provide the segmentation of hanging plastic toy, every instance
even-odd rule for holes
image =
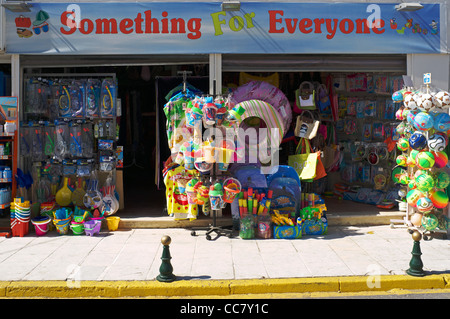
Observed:
[[[62,117],[68,117],[70,116],[71,104],[71,100],[68,88],[68,86],[64,85],[63,85],[60,94],[58,102],[59,108],[59,116]]]
[[[101,81],[97,79],[88,79],[87,83],[86,84],[86,116],[89,117],[95,118],[99,117],[100,94],[101,92]]]
[[[110,118],[116,116],[116,82],[112,79],[106,79],[102,81],[101,98],[101,118]]]

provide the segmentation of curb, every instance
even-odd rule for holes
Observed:
[[[354,293],[363,292],[384,292],[396,289],[446,289],[450,289],[450,273],[440,275],[431,275],[423,277],[415,277],[403,275],[371,276],[338,277],[298,278],[268,279],[229,280],[182,280],[169,283],[154,281],[8,281],[0,282],[0,298],[38,298],[42,297],[53,298],[115,298],[138,297],[157,297],[166,298],[170,297],[205,296],[219,296],[223,297],[243,294],[247,295],[258,294],[283,293],[311,293],[350,292]]]

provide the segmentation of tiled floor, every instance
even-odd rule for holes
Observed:
[[[247,240],[236,238],[221,237],[213,241],[208,241],[201,235],[193,237],[187,229],[137,229],[112,232],[105,231],[95,237],[66,235],[62,236],[52,233],[37,238],[32,231],[27,237],[0,238],[0,280],[67,280],[76,282],[78,280],[153,280],[158,275],[161,262],[162,247],[160,240],[163,235],[171,235],[172,241],[170,246],[171,260],[175,275],[181,279],[230,279],[370,275],[403,274],[409,267],[413,242],[409,233],[403,228],[392,229],[388,226],[358,227],[335,226],[329,228],[329,234],[324,236],[305,236],[301,239],[293,240],[265,239]],[[434,239],[430,241],[421,241],[422,257],[424,270],[432,272],[450,272],[450,240]]]

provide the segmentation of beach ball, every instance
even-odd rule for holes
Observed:
[[[416,110],[411,110],[407,113],[406,118],[407,122],[411,124],[415,123],[414,122],[414,119],[415,117],[419,112]]]
[[[429,197],[433,203],[433,205],[437,208],[445,208],[448,204],[449,199],[448,198],[447,194],[445,192],[438,190],[434,191],[431,191],[429,195]]]
[[[448,92],[444,91],[439,91],[439,92],[435,94],[435,100],[438,107],[443,109],[448,108],[450,107],[450,96]]]
[[[429,114],[425,112],[421,112],[417,114],[414,119],[414,125],[417,129],[422,131],[426,131],[432,128],[434,124],[434,122],[433,117]]]
[[[417,201],[417,205],[416,207],[418,211],[423,213],[431,211],[433,209],[433,205],[432,201],[428,198],[426,197],[422,197]]]
[[[399,182],[401,184],[405,185],[409,184],[411,180],[410,179],[409,175],[406,173],[404,173],[400,175],[398,183]]]
[[[419,132],[415,132],[410,136],[409,141],[409,146],[413,149],[417,150],[421,150],[427,146],[427,139],[426,137],[423,133]]]
[[[436,184],[435,182],[436,187],[442,189],[447,188],[450,183],[450,178],[449,174],[443,171],[441,172],[439,172],[436,177]]]
[[[442,168],[446,166],[448,162],[448,155],[444,152],[433,152],[433,154],[435,158],[435,163],[434,167],[437,168]]]
[[[435,117],[434,116],[433,125],[434,129],[439,132],[447,132],[450,128],[450,115],[446,113],[437,113]]]
[[[401,188],[401,189],[398,190],[398,195],[400,198],[404,198],[407,194],[407,193],[406,189]]]
[[[418,105],[416,99],[417,96],[414,94],[413,93],[405,95],[403,102],[404,107],[410,110],[413,110],[418,108]]]
[[[435,99],[431,94],[427,93],[423,93],[419,95],[417,103],[420,110],[424,112],[430,112],[434,110],[436,104]]]
[[[402,102],[403,100],[403,95],[401,91],[397,91],[392,94],[392,100],[395,102]]]
[[[394,183],[398,183],[401,175],[404,173],[406,173],[406,170],[403,168],[399,167],[395,167],[392,171],[392,179]]]
[[[418,169],[414,174],[414,178],[416,178],[420,175],[423,174],[427,174],[427,171],[425,170]]]
[[[405,138],[400,138],[397,142],[397,146],[399,150],[404,151],[408,150],[409,146],[409,143],[407,139]]]
[[[396,161],[397,165],[402,166],[406,166],[407,157],[403,155],[399,155],[398,157],[397,155]]]
[[[403,119],[403,110],[405,109],[400,108],[400,109],[396,111],[395,116],[397,120],[402,121]]]
[[[411,150],[409,157],[411,157],[414,161],[416,160],[416,156],[421,152],[417,150]]]
[[[447,142],[445,138],[440,134],[432,134],[428,139],[428,140],[427,144],[430,151],[439,152],[443,151],[447,145]],[[411,142],[410,140],[410,144],[411,146]]]
[[[421,222],[422,220],[423,214],[419,213],[414,213],[411,217],[411,222],[414,226],[419,227],[421,226]]]
[[[438,218],[433,214],[427,214],[429,215],[424,215],[421,220],[421,223],[425,230],[431,231],[435,229],[439,224]]]
[[[415,161],[412,157],[408,157],[406,161],[406,166],[410,167],[414,167],[416,166],[416,162]]]
[[[431,169],[434,165],[435,161],[434,156],[431,152],[425,151],[423,152],[419,152],[416,157],[416,164],[418,167],[418,168],[426,170]]]
[[[415,181],[417,188],[421,191],[427,192],[431,190],[435,185],[435,180],[432,175],[426,174],[421,174],[415,178]]]
[[[402,135],[404,133],[406,126],[407,125],[403,122],[401,122],[398,126],[397,124],[396,131],[399,135]]]
[[[414,207],[416,207],[419,199],[425,197],[425,196],[422,192],[417,189],[413,189],[408,192],[406,198],[408,204]]]

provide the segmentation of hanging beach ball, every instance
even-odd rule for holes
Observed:
[[[418,227],[421,226],[421,222],[423,215],[422,213],[414,213],[411,217],[411,222],[414,226]]]
[[[397,102],[402,102],[403,100],[403,95],[401,91],[397,91],[392,94],[392,99],[393,101],[399,103]]]
[[[443,171],[441,172],[439,172],[436,177],[436,187],[442,189],[443,189],[447,188],[450,183],[450,178],[449,174]]]
[[[425,151],[423,152],[419,152],[419,153],[416,157],[416,165],[421,169],[426,170],[430,169],[434,166],[435,162],[434,156],[431,152]]]
[[[403,110],[405,110],[401,108],[397,110],[395,114],[396,119],[400,121],[404,120],[403,119]]]
[[[415,182],[417,186],[417,188],[421,191],[427,192],[431,190],[435,185],[435,180],[431,175],[427,174],[421,174],[415,178]]]
[[[397,155],[396,161],[397,165],[402,166],[406,166],[407,157],[404,155],[399,155],[398,157]]]
[[[408,150],[409,146],[409,143],[407,139],[405,138],[400,138],[397,142],[397,146],[399,150],[404,151]]]
[[[426,137],[423,133],[419,132],[415,132],[410,136],[409,140],[409,144],[412,149],[416,150],[420,150],[424,149],[427,145],[427,141]]]
[[[435,158],[435,163],[434,167],[437,168],[442,168],[446,166],[448,162],[448,155],[444,152],[433,152],[433,154]]]
[[[432,201],[429,198],[425,197],[421,197],[417,202],[417,206],[416,206],[419,212],[426,213],[424,212],[429,212],[433,209],[433,205]]]
[[[445,138],[440,134],[432,134],[428,139],[427,145],[428,144],[429,151],[439,152],[443,151],[447,145],[447,142]],[[410,143],[411,145],[411,140]]]
[[[411,110],[407,113],[406,118],[407,122],[411,124],[415,123],[414,122],[414,119],[415,117],[419,112],[416,110]]]
[[[396,132],[400,135],[402,135],[404,133],[406,126],[407,125],[403,122],[401,122],[401,123],[397,125],[396,130]]]
[[[435,100],[438,107],[443,109],[448,108],[450,107],[450,96],[448,92],[444,91],[439,91],[439,92],[435,94]]]
[[[434,124],[433,118],[429,113],[421,112],[417,114],[414,119],[414,127],[421,131],[426,131],[432,128]]]
[[[434,118],[433,122],[433,126],[436,131],[441,132],[447,132],[450,128],[450,115],[446,113],[437,113]]]
[[[405,185],[409,184],[411,180],[410,179],[409,175],[406,173],[404,173],[400,175],[398,183],[399,182],[401,184]]]
[[[448,204],[449,199],[448,198],[447,194],[445,192],[438,190],[434,191],[432,191],[429,193],[429,197],[433,203],[433,205],[437,208],[445,208]]]
[[[392,171],[392,179],[394,183],[398,183],[401,175],[404,173],[406,173],[406,170],[404,168],[400,167],[395,167]]]
[[[424,215],[421,220],[421,223],[425,230],[430,231],[434,230],[439,224],[438,218],[433,214],[427,214],[429,215]]]
[[[416,189],[413,189],[408,192],[406,197],[407,203],[413,207],[416,207],[419,199],[425,197],[425,195],[420,191]]]
[[[430,112],[434,110],[435,108],[436,103],[434,98],[431,94],[427,93],[423,93],[419,95],[417,103],[418,103],[418,107],[421,111],[426,112]]]
[[[418,169],[414,174],[414,178],[416,178],[420,175],[423,174],[427,174],[427,171],[425,170]]]
[[[417,95],[412,93],[404,96],[403,104],[405,107],[406,108],[410,110],[413,110],[418,108],[418,104],[416,100]]]
[[[411,150],[409,157],[410,157],[415,161],[417,156],[420,152],[421,151],[415,150]]]

